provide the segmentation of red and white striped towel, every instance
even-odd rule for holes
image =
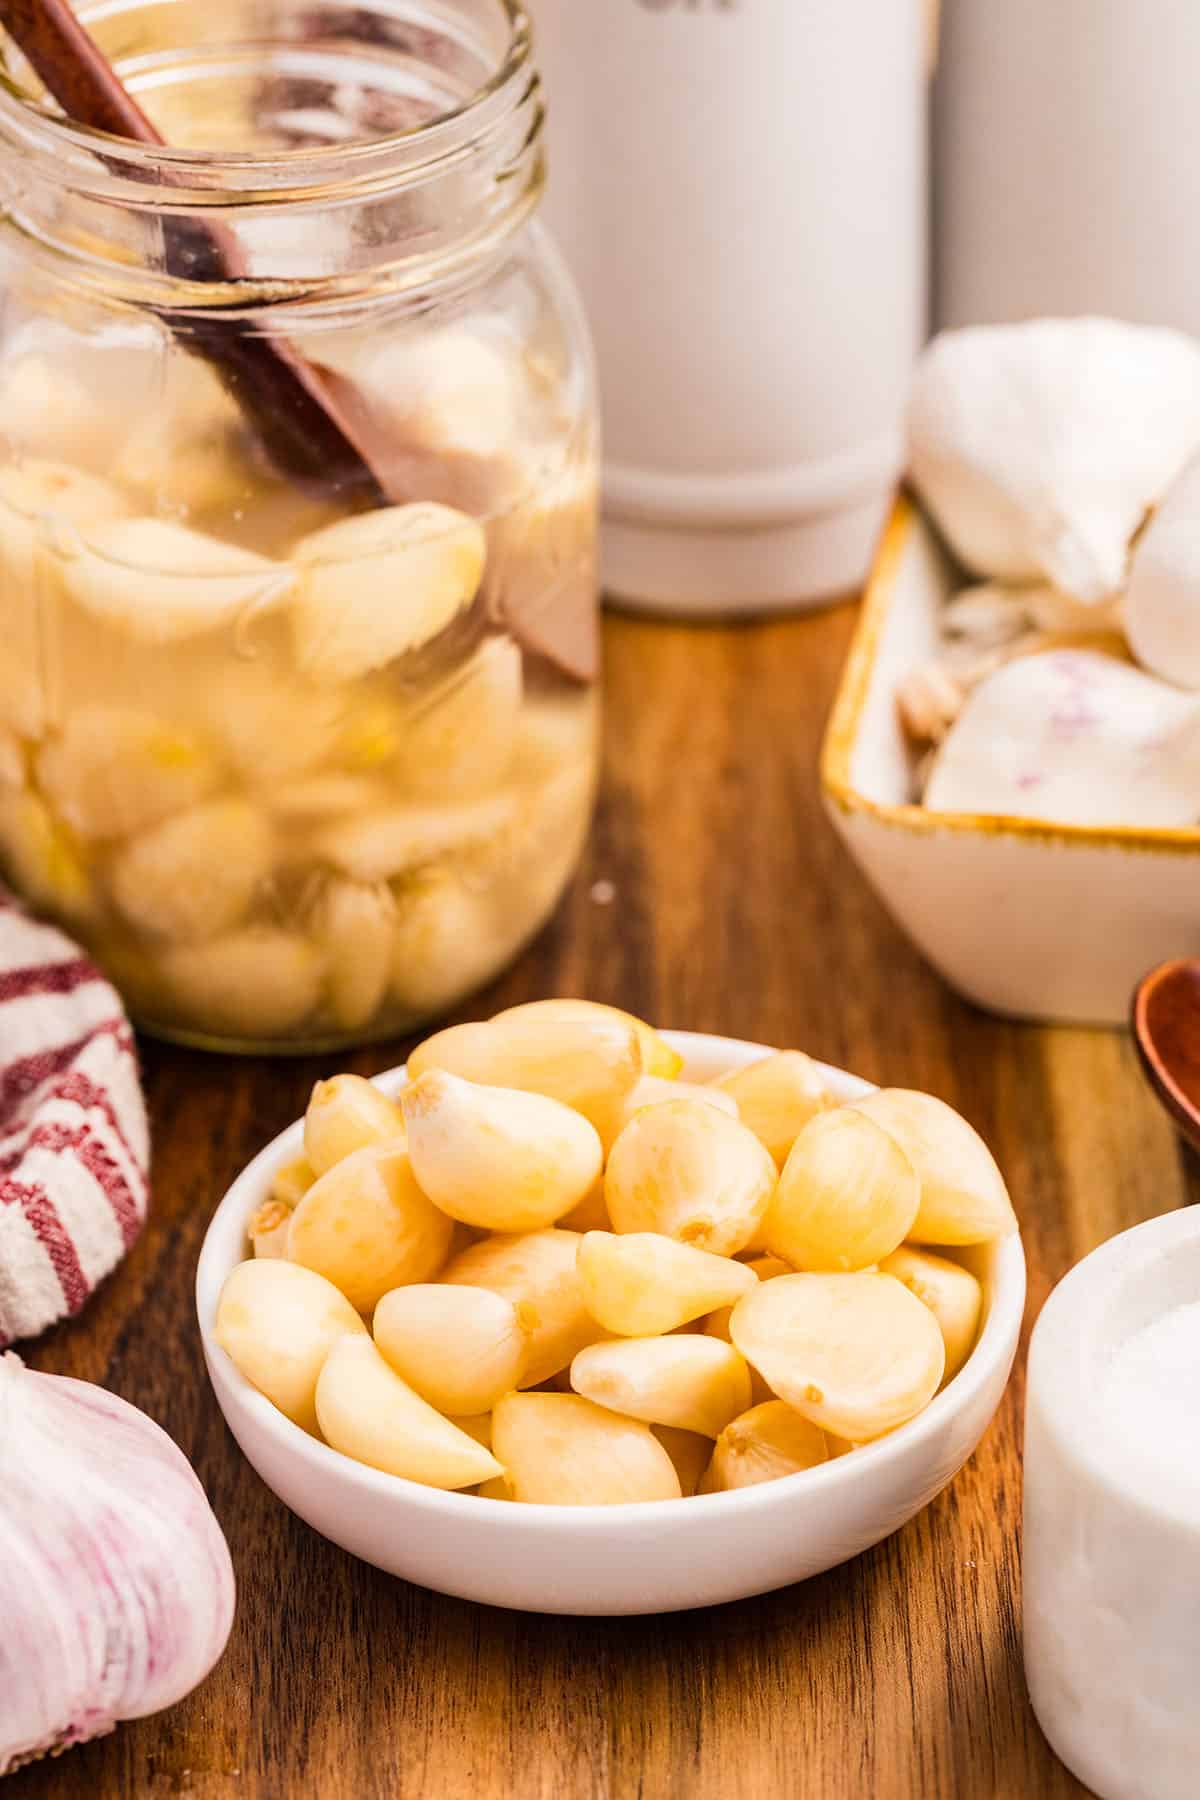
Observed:
[[[56,929],[33,920],[0,892],[0,1349],[77,1312],[134,1241],[146,1217],[150,1142],[132,1032],[115,991],[72,942]]]

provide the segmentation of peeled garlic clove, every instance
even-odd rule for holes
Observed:
[[[506,1468],[514,1500],[526,1503],[568,1505],[606,1505],[682,1498],[680,1483],[670,1456],[644,1423],[621,1417],[573,1394],[516,1393],[505,1396],[496,1406],[493,1418],[493,1449]]]
[[[673,1426],[713,1438],[751,1404],[750,1373],[743,1358],[732,1345],[704,1335],[675,1335],[667,1337],[647,1337],[594,1344],[579,1352],[571,1364],[571,1384],[575,1391],[597,1404],[648,1423]]]
[[[318,1375],[331,1348],[343,1335],[366,1336],[366,1328],[351,1304],[335,1286],[319,1274],[289,1261],[269,1258],[242,1262],[226,1279],[219,1298],[214,1335],[240,1372],[286,1416],[309,1432],[316,1429],[315,1394]]]
[[[577,1268],[578,1234],[558,1228],[529,1234],[492,1236],[458,1254],[441,1274],[442,1282],[486,1288],[513,1301],[529,1331],[529,1344],[521,1388],[537,1387],[567,1367],[580,1349],[602,1337],[602,1329],[587,1311]]]
[[[763,1219],[778,1178],[773,1161],[749,1128],[709,1106],[690,1101],[673,1101],[643,1110],[624,1128],[612,1149],[605,1176],[606,1201],[616,1232],[653,1231],[723,1256],[732,1256],[750,1242]]]
[[[373,1324],[374,1340],[390,1366],[438,1411],[448,1415],[489,1413],[501,1396],[519,1385],[530,1334],[518,1305],[488,1289],[442,1284],[412,1284],[385,1295],[376,1307]]]
[[[941,1383],[945,1357],[941,1331],[931,1311],[893,1277],[874,1272],[841,1275],[795,1274],[764,1282],[737,1304],[730,1323],[733,1343],[781,1399],[819,1427],[858,1443],[880,1436],[911,1419],[931,1401]]]
[[[486,1448],[435,1410],[397,1375],[368,1337],[342,1339],[328,1355],[317,1382],[316,1409],[321,1433],[333,1448],[363,1464],[432,1487],[448,1490],[464,1488],[503,1475],[503,1467]]]
[[[814,1116],[835,1104],[817,1064],[809,1057],[797,1051],[778,1052],[720,1077],[714,1085],[715,1091],[727,1093],[736,1101],[739,1117],[766,1148],[780,1170],[800,1132]]]
[[[546,1020],[576,1020],[610,1023],[615,1020],[634,1029],[642,1051],[642,1072],[646,1075],[670,1080],[676,1078],[684,1066],[682,1056],[672,1048],[655,1028],[640,1018],[603,1003],[567,998],[555,998],[541,1001],[525,1003],[497,1014],[491,1023],[516,1018]],[[565,765],[579,763],[580,757],[563,755],[545,772],[552,775]]]
[[[1191,690],[1200,689],[1200,460],[1193,460],[1178,478],[1134,548],[1123,610],[1124,628],[1134,655],[1145,668],[1176,686]]]
[[[210,749],[192,733],[155,716],[131,709],[97,705],[81,709],[70,716],[59,734],[45,742],[36,756],[37,780],[50,803],[66,824],[84,838],[122,837],[150,827],[205,800],[220,783],[220,771]]]
[[[896,1278],[931,1310],[941,1330],[945,1348],[944,1381],[950,1381],[965,1363],[975,1344],[982,1312],[982,1287],[971,1271],[948,1259],[928,1252],[902,1247],[880,1262],[880,1271]]]
[[[921,1191],[916,1169],[895,1139],[862,1110],[840,1107],[813,1118],[794,1142],[763,1224],[762,1236],[768,1250],[801,1270],[853,1271],[871,1267],[902,1243],[916,1220]]]
[[[1016,1232],[1017,1222],[1004,1180],[988,1148],[974,1128],[953,1109],[935,1097],[910,1090],[884,1089],[854,1103],[854,1110],[866,1115],[891,1136],[915,1168],[921,1185],[920,1207],[908,1236],[914,1242],[960,1246],[993,1241]]]
[[[355,1074],[344,1074],[316,1083],[306,1110],[304,1128],[305,1156],[316,1177],[324,1174],[353,1152],[372,1146],[405,1142],[404,1121],[399,1107],[371,1082]]]
[[[287,1254],[287,1239],[293,1207],[276,1198],[269,1198],[251,1216],[247,1230],[255,1258],[272,1259],[285,1259]]]
[[[315,1182],[293,1213],[288,1240],[288,1258],[327,1277],[361,1313],[370,1313],[387,1292],[409,1283],[431,1281],[449,1255],[452,1222],[434,1206],[417,1182],[407,1150],[402,1141],[368,1146],[342,1158]]]
[[[18,891],[39,907],[69,921],[86,921],[96,910],[96,898],[91,876],[72,838],[37,795],[23,788],[0,789],[0,863]]]
[[[325,957],[329,1008],[339,1029],[354,1032],[368,1023],[381,1008],[390,983],[396,908],[394,897],[386,884],[371,885],[331,879],[319,894],[307,921]]]
[[[610,1332],[626,1337],[649,1337],[669,1333],[723,1304],[731,1304],[755,1286],[757,1278],[750,1270],[728,1259],[652,1233],[613,1234],[602,1230],[587,1233],[579,1248],[578,1264],[585,1300],[591,1315]]]
[[[293,1032],[315,1008],[321,992],[324,964],[316,947],[297,934],[268,927],[247,927],[199,945],[180,945],[164,952],[159,964],[172,1004],[189,1025],[215,1036],[251,1041],[272,1039]]]
[[[279,1166],[271,1182],[269,1198],[251,1216],[247,1231],[255,1257],[282,1258],[287,1255],[287,1236],[293,1212],[316,1178],[306,1157],[298,1156]]]
[[[230,929],[241,921],[272,868],[273,834],[264,813],[243,799],[209,801],[149,830],[126,845],[114,858],[108,875],[112,897],[124,917],[143,932],[175,942],[198,942]]]
[[[305,1156],[301,1155],[291,1159],[277,1170],[271,1182],[270,1198],[286,1207],[289,1212],[293,1211],[315,1180],[317,1174]]]
[[[738,1105],[733,1096],[712,1085],[706,1086],[679,1080],[644,1075],[629,1094],[617,1118],[614,1139],[636,1114],[648,1107],[674,1100],[688,1100],[713,1107],[728,1117],[737,1118],[739,1114]]]
[[[461,805],[430,808],[398,806],[337,821],[315,835],[312,848],[317,857],[328,862],[354,880],[370,884],[389,880],[453,854],[463,853],[500,835],[510,824],[515,803],[510,793],[499,793]]]
[[[290,614],[297,665],[310,678],[328,684],[349,683],[434,639],[476,597],[486,561],[486,541],[482,528],[466,515],[446,506],[426,502],[349,516],[304,538],[293,551],[301,580]]]
[[[414,1079],[401,1098],[414,1172],[425,1193],[450,1217],[483,1229],[510,1232],[535,1231],[553,1224],[589,1194],[601,1172],[604,1156],[597,1132],[582,1116],[544,1095],[478,1085],[434,1069]]]
[[[178,642],[227,627],[242,614],[280,601],[293,583],[290,569],[237,546],[160,518],[116,519],[88,529],[86,548],[63,566],[67,592],[78,605],[114,629],[142,642],[158,645]]]
[[[605,1139],[620,1119],[625,1101],[641,1074],[641,1046],[635,1024],[622,1015],[586,1012],[564,1014],[535,1003],[504,1012],[486,1023],[452,1027],[423,1042],[412,1054],[408,1067],[413,1077],[436,1068],[472,1081],[545,1095],[584,1115]]]
[[[1050,319],[942,333],[924,353],[916,373],[909,420],[910,472],[918,491],[960,559],[975,572],[1012,581],[1049,580],[1065,592],[1087,602],[1105,600],[1123,585],[1130,543],[1148,509],[1162,498],[1200,441],[1200,347],[1180,333],[1096,318]]]
[[[469,799],[503,784],[513,757],[523,693],[522,657],[518,646],[508,638],[493,638],[484,643],[474,657],[446,682],[422,695],[405,720],[396,773],[405,792],[421,802]]]
[[[1200,808],[1200,701],[1094,650],[1061,650],[1008,663],[977,686],[934,761],[924,793],[924,804],[933,810],[1037,818],[1079,825],[1129,824],[1166,828],[1192,825]]]
[[[704,1493],[723,1492],[776,1480],[818,1466],[828,1460],[829,1450],[822,1430],[780,1401],[770,1401],[752,1408],[725,1428],[717,1440],[701,1489]]]
[[[0,1360],[0,1657],[0,1776],[31,1760],[101,1736],[123,1720],[145,1717],[178,1702],[204,1679],[224,1650],[233,1619],[235,1588],[228,1548],[196,1476],[177,1447],[150,1419],[111,1393],[75,1379],[35,1373],[10,1354]],[[92,1787],[81,1774],[80,1794]]]
[[[795,1272],[792,1265],[775,1256],[760,1255],[740,1265],[754,1275],[756,1281],[765,1281],[773,1279],[777,1276]],[[730,1323],[736,1298],[733,1303],[713,1310],[705,1319],[703,1328],[706,1334],[731,1342]]]
[[[668,1453],[676,1472],[683,1497],[692,1497],[697,1493],[700,1481],[711,1459],[712,1440],[700,1434],[672,1427],[651,1426],[652,1434]]]

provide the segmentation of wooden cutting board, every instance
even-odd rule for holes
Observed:
[[[163,1422],[193,1460],[229,1536],[241,1590],[233,1640],[216,1674],[180,1708],[5,1781],[3,1800],[144,1800],[169,1795],[284,1800],[1033,1800],[1084,1793],[1046,1747],[1024,1696],[1020,1652],[1021,1364],[997,1421],[956,1483],[907,1529],[856,1562],[797,1588],[707,1613],[614,1621],[529,1618],[444,1599],[385,1578],[319,1539],[278,1505],[242,1460],[206,1387],[191,1304],[195,1259],[213,1203],[250,1155],[301,1111],[321,1063],[232,1063],[148,1045],[145,1064],[156,1132],[153,1222],[128,1263],[80,1319],[28,1353],[34,1366],[103,1381]],[[728,631],[609,621],[608,761],[603,800],[587,862],[555,922],[511,975],[462,1011],[472,1017],[527,998],[571,992],[619,1003],[671,1025],[795,1046],[875,1080],[928,1088],[964,1111],[994,1146],[1022,1217],[1030,1265],[1030,1321],[1065,1269],[1110,1234],[1200,1195],[1200,1183],[1142,1084],[1128,1040],[1110,1033],[1029,1028],[985,1018],[952,997],[898,934],[836,844],[820,810],[815,773],[819,736],[853,620],[847,608],[819,618]],[[348,1059],[365,1074],[402,1060],[400,1044]]]

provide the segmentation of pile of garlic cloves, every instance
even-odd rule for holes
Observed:
[[[234,1578],[227,1546],[199,1482],[180,1450],[153,1421],[116,1396],[89,1383],[33,1372],[11,1353],[0,1359],[0,1774],[104,1734],[121,1722],[155,1713],[183,1698],[206,1676],[225,1648],[234,1612]]]
[[[938,811],[1038,818],[1066,824],[1181,828],[1200,822],[1200,344],[1181,333],[1092,317],[950,331],[933,340],[917,368],[909,418],[910,480],[921,502],[965,572],[966,584],[942,611],[940,654],[901,682],[896,701],[904,730],[922,755],[916,779],[922,803]]]

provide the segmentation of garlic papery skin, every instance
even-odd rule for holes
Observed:
[[[947,540],[969,570],[1008,582],[1051,582],[1064,593],[1088,604],[1108,600],[1123,586],[1130,544],[1150,508],[1157,505],[1200,444],[1200,346],[1181,333],[1099,318],[1037,319],[1014,325],[977,327],[944,333],[924,352],[915,377],[909,424],[911,474],[914,484]]]
[[[105,1734],[121,1721],[148,1716],[182,1699],[210,1672],[226,1645],[234,1614],[235,1584],[228,1548],[198,1480],[180,1450],[152,1420],[113,1394],[81,1380],[32,1372],[12,1353],[0,1357],[0,1777],[20,1764]]]
[[[1200,459],[1192,462],[1177,481],[1135,547],[1124,605],[1124,627],[1133,653],[1144,667],[1167,681],[1190,690],[1200,689]]]

